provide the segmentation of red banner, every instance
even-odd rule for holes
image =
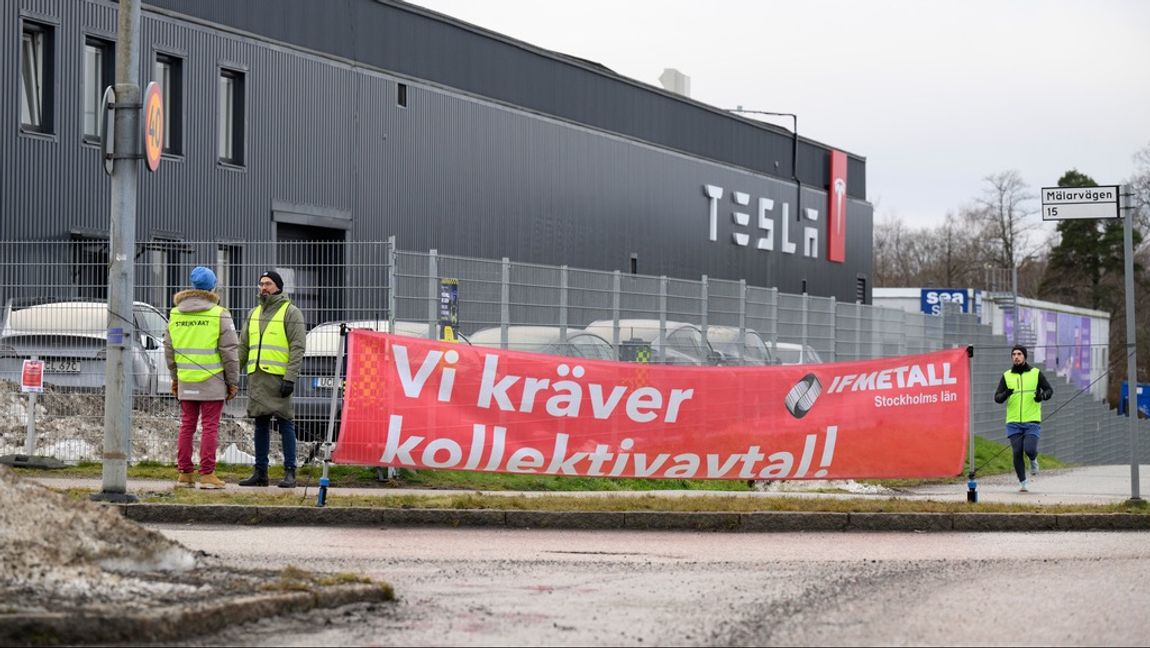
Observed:
[[[590,476],[704,479],[805,479],[946,477],[961,473],[968,431],[969,366],[965,348],[878,360],[813,365],[690,368],[592,360],[507,351],[354,330],[349,333],[348,376],[340,434],[333,456],[337,463],[438,469]]]

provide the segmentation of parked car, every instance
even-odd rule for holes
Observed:
[[[325,440],[331,405],[332,390],[336,383],[336,358],[339,348],[341,322],[326,322],[316,326],[307,333],[305,355],[292,399],[298,440],[310,442],[320,442]],[[428,339],[429,328],[427,322],[396,321],[393,333],[400,335]],[[386,333],[391,331],[388,320],[362,320],[345,322],[350,329],[363,329]],[[338,430],[339,416],[342,410],[342,398],[336,402],[336,430]],[[461,343],[469,343],[463,335],[455,334]],[[342,370],[346,374],[346,359]]]
[[[777,342],[773,344],[773,352],[778,358],[781,364],[817,364],[823,362],[820,355],[810,346],[805,344]]]
[[[0,378],[20,383],[24,359],[36,358],[44,361],[43,383],[60,387],[92,390],[101,389],[106,381],[106,356],[108,321],[108,306],[106,301],[46,299],[10,299],[5,306],[0,334]],[[130,359],[136,392],[151,395],[171,393],[171,380],[164,357],[163,341],[167,333],[167,319],[161,311],[144,302],[135,302],[133,308],[134,325],[137,335],[130,342]]]
[[[562,341],[561,331],[559,327],[545,326],[509,326],[507,330],[507,349],[562,356],[602,360],[616,360],[616,354],[610,343],[599,335],[581,329],[567,328],[566,341]],[[472,345],[494,348],[501,348],[502,331],[500,327],[491,327],[474,333],[468,337]]]
[[[720,364],[727,365],[745,365],[756,366],[780,364],[770,347],[756,330],[744,327],[742,340],[740,340],[738,327],[726,326],[708,326],[706,339],[713,349],[720,357]]]
[[[649,362],[659,364],[697,366],[721,363],[721,358],[704,339],[700,328],[693,324],[670,321],[664,322],[664,334],[660,336],[660,321],[653,319],[619,319],[619,355],[621,359],[631,360],[632,349],[639,347],[651,349]],[[585,330],[598,335],[606,340],[613,340],[615,324],[614,320],[599,320],[588,325]]]

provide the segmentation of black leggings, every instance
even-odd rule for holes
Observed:
[[[1039,437],[1034,435],[1026,434],[1017,434],[1009,437],[1013,452],[1013,463],[1019,482],[1027,480],[1026,471],[1027,467],[1023,455],[1032,460],[1036,459]]]

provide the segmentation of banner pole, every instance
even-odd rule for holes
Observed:
[[[973,368],[974,346],[968,344],[967,349],[968,377],[968,421],[967,425],[968,439],[968,481],[967,502],[972,503],[978,503],[978,496],[975,469],[975,445],[973,423],[974,391],[974,372]]]
[[[329,468],[331,461],[335,424],[335,420],[339,397],[343,390],[342,380],[343,366],[343,360],[346,349],[346,343],[348,328],[346,321],[340,323],[340,339],[336,359],[335,374],[333,378],[332,394],[330,405],[328,423],[325,441],[323,448],[323,463],[317,498],[317,508],[326,506],[327,491],[330,483],[329,474]]]

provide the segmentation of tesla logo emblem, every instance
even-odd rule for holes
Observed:
[[[847,155],[840,151],[831,151],[829,172],[830,184],[827,203],[827,257],[829,261],[841,263],[845,261],[845,242],[846,238],[845,225],[847,210]]]
[[[752,228],[751,195],[745,192],[731,191],[729,200],[735,206],[730,212],[731,220],[737,229],[731,235],[731,242],[738,247],[753,247],[757,250],[775,251],[776,222],[779,230],[779,251],[788,254],[794,254],[799,244],[791,239],[790,204],[782,201],[776,213],[776,201],[765,197],[757,198],[754,211],[755,224]],[[708,200],[709,208],[709,241],[718,241],[718,231],[720,203],[726,193],[723,187],[708,184],[703,186],[703,191]],[[818,258],[818,248],[819,232],[817,226],[805,225],[801,229],[802,255],[809,258]],[[819,210],[811,208],[804,208],[804,222],[817,223],[819,219]]]

